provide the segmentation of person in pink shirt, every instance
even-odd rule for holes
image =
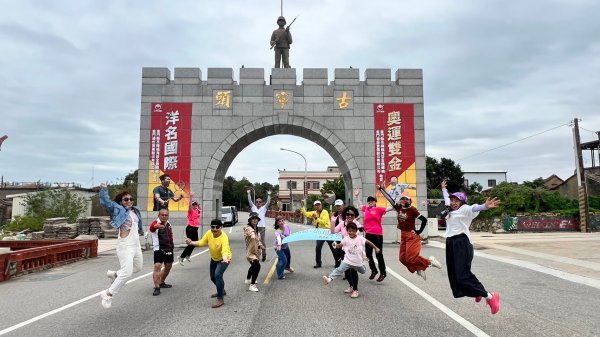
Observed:
[[[187,217],[186,237],[194,241],[198,241],[199,238],[198,233],[198,229],[199,229],[202,210],[197,199],[193,199],[194,194],[192,191],[190,194],[190,200]],[[183,251],[178,259],[179,264],[182,266],[185,258],[190,263],[190,257],[196,245],[188,245]]]
[[[357,227],[359,231],[362,231],[362,225],[355,219],[359,216],[359,211],[353,206],[348,206],[340,212],[338,219],[334,222],[332,217],[332,225],[331,232],[332,234],[339,233],[341,234],[343,238],[348,236],[347,227],[349,223],[354,223]],[[356,270],[352,269],[347,269],[344,274],[344,279],[348,281],[350,287],[344,291],[347,293],[352,293],[354,289],[352,281],[353,277],[358,280],[358,275]],[[335,268],[339,267],[344,258],[345,254],[344,250],[340,247],[335,249],[336,253],[336,264]],[[334,242],[334,247],[336,243],[338,242]],[[336,223],[335,227],[332,226]]]
[[[357,188],[354,193],[360,207],[363,213],[363,223],[365,234],[365,238],[373,243],[379,250],[376,256],[378,262],[379,272],[373,258],[373,249],[369,246],[366,247],[366,255],[369,260],[369,265],[371,272],[369,279],[372,280],[380,273],[380,275],[376,282],[381,282],[387,277],[384,257],[382,252],[383,244],[383,235],[382,218],[391,208],[387,209],[383,207],[376,207],[376,198],[372,196],[367,197],[367,205],[362,205],[359,196],[360,192]]]
[[[323,281],[326,286],[335,278],[344,274],[348,269],[355,272],[349,275],[356,275],[356,277],[352,276],[350,278],[351,286],[353,289],[350,296],[351,298],[355,298],[359,296],[358,287],[358,273],[364,274],[366,272],[366,268],[363,264],[363,253],[365,250],[365,246],[369,247],[379,253],[380,249],[376,247],[373,243],[362,236],[357,235],[357,226],[352,222],[348,223],[346,228],[348,235],[342,239],[341,243],[336,244],[336,248],[341,248],[345,251],[344,259],[339,266],[332,271],[329,276],[323,276]]]

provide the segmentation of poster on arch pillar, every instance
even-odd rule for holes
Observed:
[[[172,181],[169,187],[176,197],[185,196],[178,201],[169,200],[169,211],[188,211],[190,188],[191,149],[192,117],[192,103],[176,103],[162,102],[151,104],[151,110],[149,172],[149,182],[147,194],[148,198],[147,210],[152,212],[154,205],[153,189],[160,185],[159,177],[163,174],[169,174]]]
[[[411,196],[413,205],[417,205],[416,194],[416,166],[414,120],[414,104],[379,103],[373,104],[374,112],[375,164],[376,184],[381,184],[394,200],[398,200],[401,194],[405,192]],[[377,206],[387,207],[388,203],[381,192],[377,192]]]

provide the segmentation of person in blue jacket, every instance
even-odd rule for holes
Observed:
[[[107,271],[107,277],[113,281],[111,285],[107,290],[100,293],[102,306],[107,309],[111,307],[112,298],[126,283],[133,273],[139,272],[142,268],[143,262],[143,257],[139,237],[143,235],[142,219],[139,209],[133,206],[134,200],[130,192],[124,191],[115,196],[114,201],[110,200],[106,183],[101,183],[101,189],[99,194],[100,204],[110,213],[111,217],[110,225],[114,228],[119,229],[117,245],[116,250],[120,265],[120,269],[116,271],[110,270]]]

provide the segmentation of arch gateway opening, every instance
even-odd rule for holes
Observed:
[[[327,151],[339,167],[346,186],[346,200],[352,199],[352,188],[361,188],[363,197],[375,194],[375,186],[384,180],[387,190],[392,189],[391,181],[417,199],[415,206],[426,216],[426,191],[423,82],[422,69],[397,69],[393,81],[391,69],[366,69],[363,81],[357,68],[335,68],[333,81],[329,81],[327,68],[304,68],[300,85],[294,68],[272,68],[268,84],[263,68],[239,68],[239,81],[234,81],[233,68],[208,68],[207,78],[203,80],[201,68],[175,68],[173,79],[169,68],[143,68],[140,130],[138,204],[144,218],[154,219],[152,190],[160,184],[159,176],[167,172],[172,178],[171,188],[176,195],[181,194],[185,197],[177,202],[171,200],[169,206],[174,221],[185,221],[190,192],[195,192],[203,207],[202,223],[209,223],[219,210],[223,184],[227,170],[238,153],[255,141],[273,135],[293,135],[313,141]],[[395,220],[388,216],[383,224],[393,224]],[[381,198],[381,206],[386,202]]]

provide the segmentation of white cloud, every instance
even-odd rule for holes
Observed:
[[[300,15],[292,29],[294,40],[290,60],[301,78],[301,68],[329,67],[331,80],[334,68],[353,66],[363,73],[366,68],[422,68],[424,72],[426,148],[428,156],[456,158],[464,170],[507,171],[511,180],[529,180],[555,173],[566,179],[574,169],[572,133],[568,125],[481,155],[476,154],[557,126],[579,116],[583,128],[597,132],[600,118],[596,110],[599,105],[600,41],[600,4],[594,1],[539,1],[519,2],[493,1],[415,2],[306,0],[301,3],[284,2],[287,22]],[[279,3],[268,4],[236,0],[221,3],[193,1],[118,1],[78,2],[60,0],[48,2],[14,1],[4,5],[0,36],[1,46],[0,134],[10,135],[0,151],[0,175],[11,181],[74,181],[88,185],[94,170],[95,182],[123,177],[138,165],[141,68],[146,66],[169,67],[200,67],[205,78],[207,67],[232,67],[236,75],[240,65],[269,69],[274,61],[267,42],[279,12]],[[253,143],[237,156],[227,174],[272,183],[278,169],[303,170],[303,161],[298,156],[278,150],[283,146],[307,154],[309,170],[321,170],[334,162],[317,144],[291,136],[275,136]],[[596,139],[594,132],[581,131],[583,142]]]

